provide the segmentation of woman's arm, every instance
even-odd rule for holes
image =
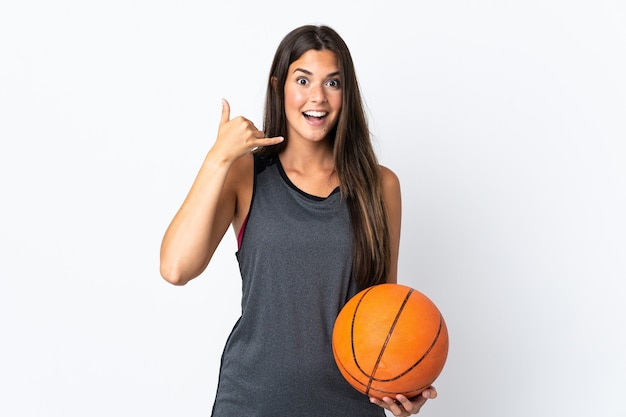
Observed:
[[[253,123],[242,117],[230,118],[230,107],[227,101],[223,100],[222,114],[216,142],[208,153],[186,198],[167,229],[162,242],[160,254],[160,272],[164,279],[175,285],[183,285],[200,274],[206,267],[229,225],[235,216],[238,203],[237,199],[242,187],[251,182],[246,174],[251,172],[252,158],[249,154],[253,148],[279,143],[283,138],[265,138],[263,132],[258,130]]]
[[[401,202],[401,193],[399,179],[391,170],[381,165],[382,187],[383,197],[387,214],[390,239],[391,253],[391,259],[389,273],[387,279],[387,283],[397,283],[398,262],[402,211]]]
[[[391,263],[387,283],[397,283],[399,246],[400,239],[401,219],[401,196],[399,180],[395,174],[387,168],[381,167],[383,194],[388,217],[391,248]],[[370,401],[388,410],[395,416],[403,417],[418,413],[426,401],[437,397],[437,391],[432,385],[417,396],[410,399],[403,395],[397,395],[396,398],[386,397],[381,400],[371,397]]]

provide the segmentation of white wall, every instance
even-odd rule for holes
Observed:
[[[626,271],[626,7],[621,0],[465,1],[412,2],[404,1],[231,2],[99,1],[4,1],[0,7],[0,386],[0,416],[208,416],[212,404],[221,349],[240,308],[234,237],[229,234],[205,274],[185,287],[171,287],[158,276],[158,253],[161,235],[186,193],[204,155],[215,137],[222,96],[230,100],[234,114],[243,114],[260,123],[265,81],[274,50],[287,31],[304,23],[326,23],[336,28],[350,44],[383,163],[395,170],[402,182],[404,211],[399,280],[423,291],[439,305],[449,325],[451,345],[448,363],[436,384],[441,396],[423,409],[424,416],[626,416],[623,393],[626,388],[624,280]]]

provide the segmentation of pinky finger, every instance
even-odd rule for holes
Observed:
[[[284,137],[280,136],[279,137],[269,138],[263,138],[258,140],[257,143],[258,146],[269,146],[278,144],[284,141]]]

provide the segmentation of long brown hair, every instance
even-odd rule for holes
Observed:
[[[339,179],[342,196],[346,198],[350,213],[353,239],[353,263],[352,274],[359,286],[365,287],[385,282],[390,268],[390,240],[385,207],[382,192],[380,168],[372,146],[370,134],[351,55],[347,46],[337,32],[326,26],[307,25],[295,29],[285,36],[278,47],[271,67],[266,96],[264,120],[264,130],[266,137],[284,136],[286,140],[277,145],[259,149],[258,153],[265,155],[276,155],[284,149],[287,141],[287,123],[284,105],[284,89],[289,65],[309,50],[329,50],[335,53],[338,61],[342,91],[342,109],[336,126],[329,135],[334,151],[335,168]]]

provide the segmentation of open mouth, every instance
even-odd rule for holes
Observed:
[[[315,111],[307,111],[302,113],[305,118],[310,119],[323,120],[328,114],[327,112]]]

